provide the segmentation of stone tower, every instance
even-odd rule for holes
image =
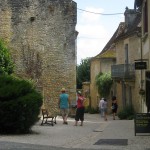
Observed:
[[[72,102],[74,102],[76,98],[76,41],[77,33],[75,29],[77,18],[77,5],[74,1],[70,0],[0,0],[0,38],[2,38],[8,42],[15,65],[15,73],[19,76],[25,78],[32,79],[35,83],[38,89],[42,92],[43,96],[44,106],[52,113],[58,110],[58,106],[57,103],[61,88],[65,87],[70,95]]]

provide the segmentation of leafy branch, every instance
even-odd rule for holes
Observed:
[[[9,74],[13,73],[13,69],[14,67],[11,57],[9,50],[6,45],[4,41],[1,39],[0,40],[0,74]]]
[[[96,81],[96,85],[98,88],[98,92],[102,97],[106,97],[109,96],[111,87],[113,83],[113,81],[111,77],[111,74],[109,73],[100,73],[96,76],[95,81]]]

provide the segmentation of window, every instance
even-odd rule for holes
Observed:
[[[125,64],[128,64],[128,44],[125,44]]]

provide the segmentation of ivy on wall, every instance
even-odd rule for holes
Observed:
[[[111,74],[109,73],[100,73],[96,76],[95,81],[96,81],[96,85],[98,88],[98,92],[101,97],[105,97],[109,96],[111,87],[113,83],[113,81],[111,77]]]
[[[23,47],[22,49],[23,55],[23,64],[25,68],[25,71],[28,76],[33,79],[35,78],[39,79],[42,74],[42,59],[39,53],[34,50],[30,48],[30,46],[26,47],[27,48]]]
[[[0,74],[9,74],[13,73],[13,69],[14,67],[11,57],[9,50],[9,48],[7,47],[5,42],[1,39],[0,40]]]

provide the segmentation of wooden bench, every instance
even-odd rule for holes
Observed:
[[[52,127],[55,123],[56,125],[56,117],[58,116],[55,116],[49,115],[47,109],[42,109],[42,120],[41,125],[48,124],[48,125],[52,125]]]

